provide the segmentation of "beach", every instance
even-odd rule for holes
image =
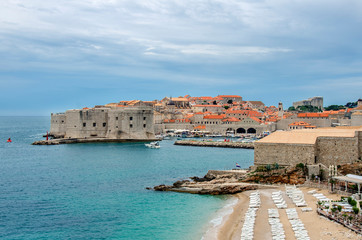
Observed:
[[[316,205],[317,199],[307,192],[314,189],[314,188],[301,187],[307,204],[314,211],[308,212],[302,212],[301,208],[297,208],[289,198],[285,195],[285,187],[276,185],[274,189],[259,189],[260,193],[261,205],[257,213],[254,231],[254,239],[264,239],[262,240],[272,239],[271,230],[268,221],[268,214],[267,209],[276,208],[274,203],[271,197],[273,192],[281,190],[283,192],[283,196],[287,204],[287,208],[296,208],[299,218],[303,222],[308,233],[311,239],[331,240],[332,239],[339,240],[352,239],[361,240],[362,236],[352,231],[337,223],[331,221],[317,214],[316,209]],[[237,194],[238,203],[234,205],[233,211],[220,227],[218,233],[217,239],[222,240],[235,240],[240,239],[241,231],[244,221],[245,212],[247,211],[249,203],[249,196],[252,191],[248,191]],[[283,225],[285,232],[286,239],[296,239],[286,214],[285,209],[278,209],[280,217],[280,221]],[[333,200],[339,200],[341,196],[336,194],[331,194],[326,190],[317,190],[318,193],[322,193],[327,197]]]

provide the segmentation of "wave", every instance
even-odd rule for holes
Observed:
[[[208,225],[207,230],[202,237],[201,240],[208,240],[217,239],[218,233],[220,229],[228,218],[234,211],[234,206],[238,203],[239,199],[237,197],[233,197],[229,199],[226,202],[225,206],[219,210],[217,212],[214,218],[210,221]]]

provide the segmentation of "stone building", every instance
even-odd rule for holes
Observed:
[[[256,165],[263,165],[277,163],[280,165],[294,165],[301,163],[308,165],[322,164],[326,166],[333,165],[339,165],[347,163],[351,163],[361,159],[362,155],[362,126],[356,127],[338,127],[330,128],[308,129],[288,131],[277,131],[255,143],[254,161]]]
[[[154,130],[154,122],[153,111],[151,107],[141,106],[136,107],[117,107],[113,108],[107,107],[77,109],[75,110],[69,110],[64,113],[51,114],[51,124],[50,135],[51,135],[57,138],[79,138],[83,139],[96,138],[109,139],[132,140],[144,140],[155,139]]]
[[[293,107],[297,108],[299,106],[312,106],[317,107],[321,109],[323,109],[323,97],[313,97],[308,99],[296,102],[293,102]]]

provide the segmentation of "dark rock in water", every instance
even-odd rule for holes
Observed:
[[[217,177],[208,174],[207,173],[204,177],[200,178],[196,176],[189,178],[196,182],[204,182],[213,180]]]
[[[155,186],[154,189],[156,191],[169,191],[172,187],[173,186],[168,186],[163,184],[161,185]]]
[[[152,190],[152,188],[148,187],[144,188],[147,190]]]
[[[179,180],[181,181],[176,181],[173,185],[173,187],[177,188],[181,187],[184,183],[188,183],[191,181],[187,180]]]

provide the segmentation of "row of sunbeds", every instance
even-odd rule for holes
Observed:
[[[254,232],[255,220],[257,211],[260,206],[261,202],[260,201],[260,195],[259,191],[255,191],[257,192],[253,192],[250,194],[249,207],[245,215],[245,217],[241,235],[241,240],[252,240],[254,236]]]

